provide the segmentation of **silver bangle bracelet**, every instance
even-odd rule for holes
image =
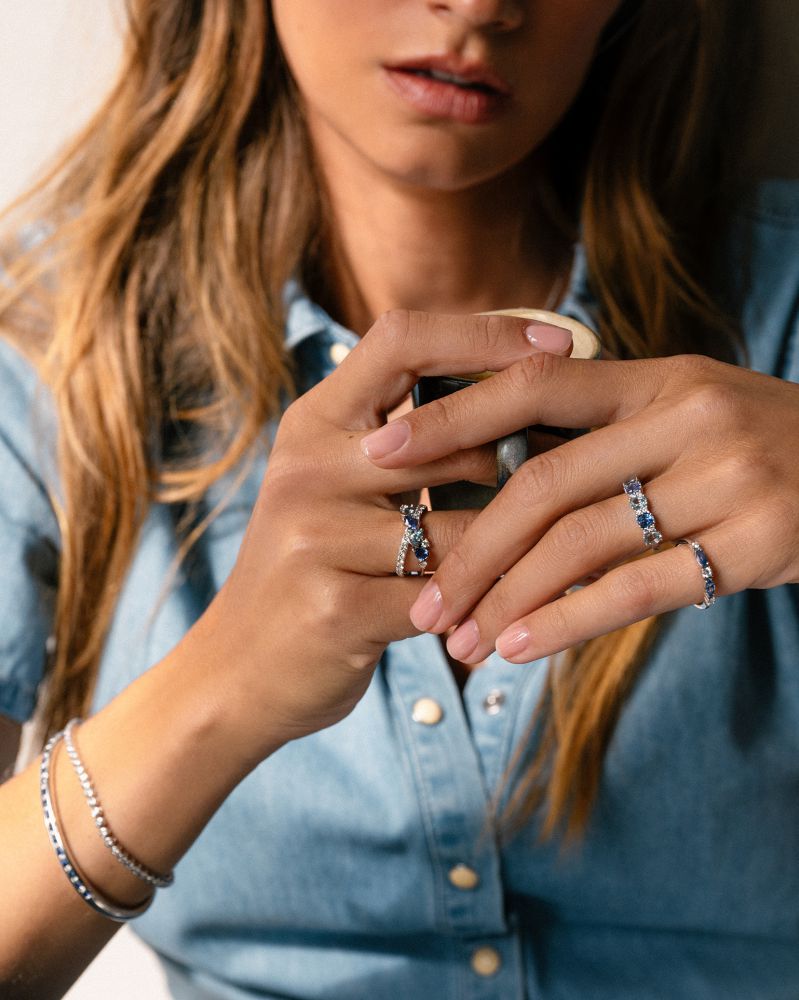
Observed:
[[[94,888],[90,888],[76,869],[66,850],[60,831],[52,800],[50,781],[50,762],[53,750],[64,735],[64,731],[59,731],[49,740],[44,749],[40,767],[40,793],[45,825],[60,866],[67,876],[71,885],[83,900],[99,914],[117,922],[126,922],[143,914],[150,906],[154,897],[154,892],[142,903],[134,907],[123,908],[102,898]]]
[[[110,830],[90,778],[81,760],[72,738],[72,732],[75,726],[81,722],[81,718],[72,718],[64,729],[64,741],[67,754],[80,782],[97,829],[104,842],[119,863],[141,880],[157,888],[164,888],[173,884],[175,874],[161,875],[137,861],[123,848]]]

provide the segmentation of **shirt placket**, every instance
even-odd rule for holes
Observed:
[[[524,976],[519,936],[514,918],[506,916],[500,853],[492,823],[483,826],[489,813],[489,789],[485,775],[497,772],[503,763],[496,759],[506,738],[500,730],[510,729],[509,718],[479,708],[478,737],[491,762],[485,767],[470,727],[470,722],[437,635],[424,634],[390,645],[383,660],[398,719],[398,726],[411,763],[432,864],[438,931],[451,937],[457,958],[453,971],[458,984],[452,995],[477,1000],[500,997],[511,999],[524,997]],[[518,675],[510,672],[502,682],[509,691]],[[473,704],[482,706],[488,693],[475,692]]]

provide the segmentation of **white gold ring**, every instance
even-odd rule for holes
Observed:
[[[643,539],[645,546],[656,551],[664,538],[655,525],[655,519],[648,506],[648,502],[643,490],[639,477],[635,476],[630,478],[623,483],[623,490],[636,517],[637,522],[643,533]]]
[[[681,538],[676,541],[675,545],[686,544],[690,546],[702,574],[704,589],[704,598],[702,604],[693,604],[697,608],[704,610],[716,602],[716,588],[712,569],[708,559],[701,545],[695,541],[689,539]]]
[[[425,504],[403,504],[400,508],[400,512],[403,518],[404,530],[397,557],[395,571],[399,577],[421,575],[425,572],[430,549],[430,544],[421,526],[421,517],[429,510]],[[413,550],[414,555],[419,563],[419,571],[405,571],[405,560],[409,548]]]

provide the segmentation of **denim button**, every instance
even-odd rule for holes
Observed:
[[[488,946],[477,948],[472,954],[470,962],[472,970],[477,974],[484,977],[489,977],[497,973],[501,967],[502,961],[500,954],[496,949]]]
[[[504,692],[498,689],[494,689],[487,694],[483,702],[483,707],[486,713],[490,715],[495,715],[500,712],[505,701],[505,696]]]
[[[432,698],[424,697],[417,700],[414,704],[412,710],[412,717],[414,721],[426,725],[435,725],[440,722],[443,717],[444,712],[440,704]]]
[[[459,863],[448,871],[448,878],[451,884],[457,888],[463,890],[472,890],[476,888],[480,881],[479,876],[475,870],[463,863]]]

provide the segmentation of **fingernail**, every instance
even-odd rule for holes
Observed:
[[[529,632],[527,628],[516,626],[511,626],[498,636],[495,644],[496,650],[502,658],[505,658],[519,654],[527,646],[529,638]]]
[[[448,652],[456,659],[461,659],[469,655],[476,647],[480,639],[478,625],[474,619],[469,619],[457,628],[449,637],[446,644]]]
[[[398,450],[406,443],[410,436],[410,427],[405,420],[397,419],[387,424],[363,438],[361,442],[361,447],[365,455],[371,459],[380,459]]]
[[[422,631],[426,631],[434,626],[441,616],[443,609],[443,602],[440,590],[436,583],[431,580],[423,588],[410,610],[410,617],[414,626]]]
[[[553,325],[541,323],[532,323],[525,328],[525,335],[530,343],[540,351],[562,355],[570,355],[572,348],[572,335],[570,330]]]

